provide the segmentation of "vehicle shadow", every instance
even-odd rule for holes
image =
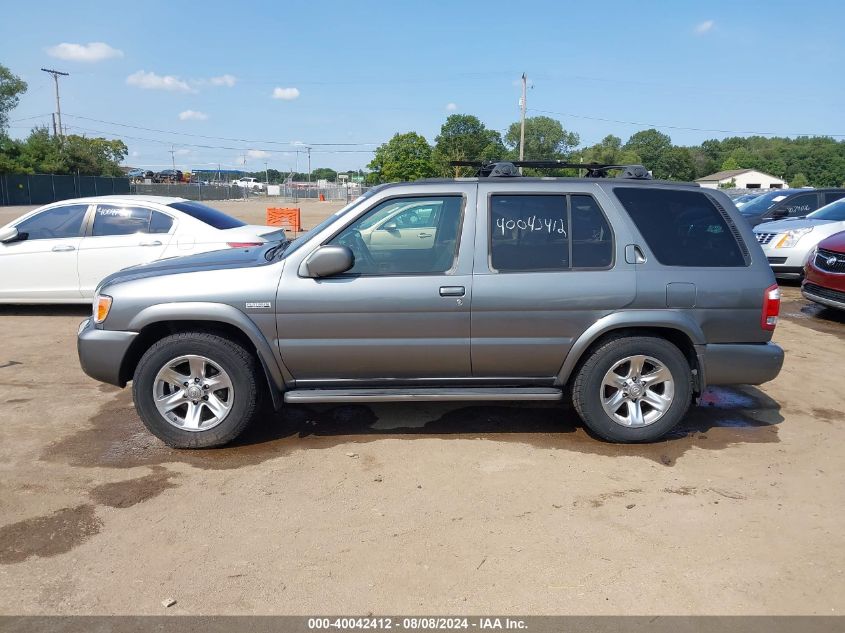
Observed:
[[[87,304],[49,304],[27,305],[0,305],[0,317],[5,316],[32,316],[36,317],[73,316],[85,317],[91,315],[91,306]]]
[[[386,439],[510,442],[546,449],[614,456],[640,456],[670,467],[691,447],[714,450],[737,444],[778,442],[777,426],[783,421],[779,404],[756,387],[710,388],[674,431],[657,443],[629,445],[611,444],[588,434],[574,410],[558,404],[525,402],[480,404],[444,403],[395,403],[327,405],[286,405],[280,413],[264,407],[258,421],[233,443],[223,448],[203,450],[180,450],[167,447],[146,430],[132,407],[129,389],[116,394],[91,421],[91,425],[53,444],[41,457],[46,460],[68,462],[73,465],[121,468],[182,462],[203,469],[230,469],[263,462],[298,451],[323,450],[352,443],[351,452],[361,451],[364,445]]]

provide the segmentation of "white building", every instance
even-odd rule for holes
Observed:
[[[721,186],[727,186],[738,189],[775,189],[788,188],[788,183],[782,179],[753,169],[737,169],[721,171],[695,180],[701,187],[717,189]]]

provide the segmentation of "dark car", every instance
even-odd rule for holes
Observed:
[[[808,261],[805,270],[805,277],[802,287],[802,293],[804,297],[812,301],[826,306],[845,310],[845,232],[840,232],[829,237],[819,243],[815,252]]]
[[[791,217],[803,217],[823,206],[841,198],[845,198],[845,188],[831,188],[829,189],[790,189],[774,190],[761,195],[740,207],[740,214],[753,226],[765,222]]]
[[[171,169],[167,169],[161,171],[156,174],[156,179],[158,182],[169,183],[176,183],[181,182],[183,178],[183,173],[179,170]]]

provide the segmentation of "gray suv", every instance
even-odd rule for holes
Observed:
[[[520,178],[513,169],[496,169],[490,177],[389,184],[374,188],[297,239],[260,247],[221,251],[155,262],[115,273],[99,284],[92,317],[79,327],[78,350],[84,372],[101,381],[122,387],[132,380],[135,405],[146,427],[168,445],[185,448],[220,446],[236,438],[256,417],[259,399],[265,394],[279,410],[285,403],[417,401],[570,400],[589,429],[604,440],[639,443],[660,438],[681,421],[694,397],[711,384],[759,384],[775,378],[783,363],[783,351],[771,342],[780,300],[773,274],[749,227],[725,194],[693,185],[650,180],[642,168],[615,178]]]

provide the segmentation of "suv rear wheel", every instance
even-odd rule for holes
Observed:
[[[255,416],[257,408],[257,366],[255,357],[237,343],[216,335],[199,332],[186,332],[165,337],[150,347],[141,359],[135,371],[133,381],[133,396],[136,408],[145,426],[162,441],[175,448],[204,448],[224,445],[234,439],[248,426]]]
[[[590,430],[604,439],[615,442],[645,442],[657,440],[677,425],[689,407],[692,391],[692,373],[686,358],[676,346],[662,338],[650,337],[620,337],[608,341],[592,352],[577,374],[572,390],[573,402],[577,411]]]

